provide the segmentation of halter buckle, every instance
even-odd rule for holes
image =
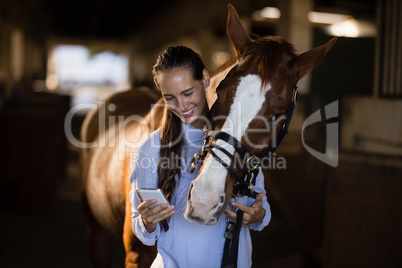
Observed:
[[[254,155],[251,156],[247,159],[246,164],[247,169],[251,171],[255,170],[259,166],[260,162],[259,158],[258,158]]]
[[[237,198],[242,197],[243,197],[245,196],[241,194],[241,190],[239,189],[240,185],[240,183],[238,182],[236,182],[233,189],[232,193],[232,197],[236,199],[237,201]],[[235,209],[235,207],[232,208]]]
[[[190,173],[193,173],[196,167],[196,165],[193,161],[190,168]]]
[[[203,152],[204,151],[202,151],[197,153],[193,156],[192,160],[191,169],[190,167],[190,172],[193,173],[199,161],[202,161],[204,159],[205,155]]]
[[[296,106],[298,99],[298,90],[297,85],[293,90],[292,98],[291,102],[295,104]]]
[[[254,191],[253,186],[254,186],[252,180],[250,180],[249,185],[249,189],[251,194],[253,194]]]

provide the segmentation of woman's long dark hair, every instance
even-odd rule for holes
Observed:
[[[181,176],[181,153],[184,141],[183,136],[182,123],[181,119],[177,116],[169,109],[165,106],[161,129],[161,143],[160,156],[158,164],[158,175],[159,179],[158,186],[163,192],[169,201],[170,203],[173,192],[176,188],[176,175],[179,180]],[[205,67],[200,55],[195,52],[191,49],[183,46],[175,46],[168,48],[158,56],[156,63],[153,67],[153,77],[157,88],[160,89],[157,81],[157,77],[159,73],[172,70],[178,68],[184,68],[190,71],[194,80],[202,81],[203,77],[203,71]],[[161,222],[166,232],[169,228],[165,219]]]

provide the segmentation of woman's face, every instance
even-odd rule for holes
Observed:
[[[156,78],[166,104],[169,109],[185,123],[193,126],[197,128],[202,128],[204,124],[204,120],[199,116],[205,116],[205,110],[207,103],[205,93],[205,88],[209,86],[209,76],[208,71],[204,69],[203,74],[203,81],[194,80],[190,71],[185,68],[176,68],[171,70],[160,72]]]

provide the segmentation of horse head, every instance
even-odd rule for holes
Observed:
[[[229,203],[235,184],[245,176],[246,157],[252,156],[258,159],[264,156],[269,150],[286,121],[286,116],[279,120],[278,115],[286,115],[298,81],[320,63],[326,54],[336,41],[335,37],[327,43],[297,56],[291,44],[279,37],[270,36],[252,40],[242,25],[235,9],[230,4],[227,25],[227,32],[235,49],[237,61],[216,89],[217,99],[211,110],[210,116],[211,122],[211,129],[218,130],[229,138],[241,143],[242,151],[237,149],[238,144],[228,141],[228,138],[222,139],[209,138],[206,142],[211,147],[203,156],[203,163],[189,190],[185,217],[201,224],[215,224],[222,213]],[[247,156],[241,154],[247,151]]]

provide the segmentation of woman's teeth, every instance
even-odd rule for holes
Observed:
[[[182,112],[183,116],[187,116],[191,114],[194,110],[195,107],[192,108],[192,109],[187,112]]]

